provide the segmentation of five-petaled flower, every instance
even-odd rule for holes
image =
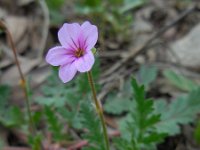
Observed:
[[[80,25],[78,23],[74,23],[70,24],[66,23],[62,26],[58,32],[58,38],[61,45],[62,46],[57,46],[50,49],[47,54],[46,59],[46,61],[50,64],[54,66],[60,66],[59,71],[59,76],[61,80],[65,83],[68,82],[73,79],[78,70],[80,73],[90,71],[94,63],[94,56],[91,50],[95,45],[97,41],[98,37],[98,31],[96,26],[91,24],[87,21]]]

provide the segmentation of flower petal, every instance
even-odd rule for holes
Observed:
[[[75,67],[74,63],[70,63],[62,66],[60,66],[59,73],[59,78],[63,81],[61,82],[66,83],[73,79],[73,78],[75,75],[77,71],[76,67]]]
[[[92,67],[94,63],[94,56],[92,52],[90,51],[88,52],[83,56],[79,58],[76,60],[75,61],[75,65],[78,71],[81,72],[86,72],[90,70],[91,70]]]
[[[79,40],[82,46],[84,46],[83,50],[84,48],[87,51],[92,49],[95,45],[97,41],[98,37],[98,31],[96,26],[91,24],[91,23],[87,21],[85,22],[81,25],[81,33],[79,37]]]
[[[61,65],[66,64],[73,61],[75,58],[72,54],[68,54],[68,51],[64,48],[60,46],[56,46],[56,47],[50,49],[47,54],[46,57],[46,61],[50,64],[54,66],[58,66]]]
[[[77,23],[73,23],[71,24],[65,23],[60,29],[58,32],[58,38],[62,46],[66,48],[66,49],[77,50],[79,46],[78,43],[78,39],[80,32],[80,25]]]

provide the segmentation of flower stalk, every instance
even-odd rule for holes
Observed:
[[[1,20],[0,23],[0,28],[4,30],[7,36],[7,38],[11,47],[11,48],[13,52],[15,62],[17,66],[18,71],[20,76],[20,85],[23,91],[25,98],[25,99],[27,110],[28,115],[29,119],[29,129],[31,133],[33,133],[34,136],[36,131],[36,130],[34,125],[31,113],[30,106],[29,94],[26,80],[23,73],[22,74],[22,69],[21,69],[19,61],[17,55],[16,48],[15,46],[10,32],[6,26]]]
[[[101,106],[101,103],[98,101],[96,91],[94,84],[94,83],[91,71],[88,71],[87,74],[90,87],[92,91],[94,101],[96,108],[96,110],[98,114],[102,125],[104,138],[106,149],[107,150],[111,149],[109,147],[109,140],[107,132],[105,120],[103,114],[103,110]]]

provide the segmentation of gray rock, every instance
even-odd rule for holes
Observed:
[[[186,36],[172,44],[171,47],[171,53],[169,50],[168,55],[168,57],[171,61],[176,63],[179,61],[181,64],[182,65],[186,67],[199,68],[200,66],[200,24],[199,24],[195,26]]]

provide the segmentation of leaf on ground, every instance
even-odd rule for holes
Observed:
[[[135,79],[132,79],[132,89],[133,87],[135,105],[130,111],[129,113],[120,125],[120,127],[122,135],[122,139],[123,143],[127,143],[127,147],[129,147],[129,149],[150,149],[150,146],[154,147],[157,143],[162,141],[166,135],[164,132],[157,132],[155,126],[159,121],[160,123],[160,115],[159,113],[155,113],[154,108],[154,101],[150,99],[146,99],[145,96],[145,89],[143,85],[141,86],[137,83]]]
[[[156,113],[160,113],[161,115],[161,121],[156,124],[156,127],[159,132],[164,132],[169,134],[170,135],[174,135],[178,133],[180,133],[180,124],[187,124],[193,122],[195,118],[196,114],[200,112],[199,107],[200,109],[200,88],[197,88],[189,93],[187,96],[183,96],[179,97],[171,102],[170,104],[167,104],[167,102],[163,100],[159,100],[155,102],[155,109]]]
[[[0,107],[6,103],[7,103],[7,101],[10,95],[10,90],[9,86],[5,85],[0,85]]]
[[[145,87],[149,86],[150,83],[156,79],[158,73],[158,69],[154,66],[149,66],[143,65],[140,69],[137,75],[137,78],[139,83],[144,85]]]
[[[72,127],[76,129],[81,129],[82,127],[81,118],[80,113],[78,108],[75,110],[70,110],[67,108],[64,107],[60,108],[57,110],[58,112],[62,117],[64,119],[67,121],[69,127]]]
[[[60,117],[61,118],[57,118],[57,121],[67,122],[70,127],[78,129],[81,128],[81,125],[79,117],[79,106],[80,101],[85,99],[88,98],[88,86],[85,85],[88,84],[84,81],[88,79],[85,79],[85,76],[80,76],[78,77],[78,81],[73,81],[68,84],[63,84],[58,77],[57,72],[58,74],[58,68],[54,67],[52,71],[52,75],[47,79],[47,84],[43,86],[42,87],[43,96],[37,97],[36,96],[35,102],[40,105],[44,107],[47,107],[55,112],[57,112]],[[74,94],[74,93],[78,93],[79,94]]]
[[[56,97],[49,97],[43,98],[45,97],[39,97],[35,99],[35,102],[42,106],[48,106],[61,107],[65,105],[66,99],[63,97],[59,97],[59,95],[56,99]]]
[[[6,114],[4,111],[4,113],[0,115],[0,121],[4,126],[9,127],[18,127],[23,124],[25,123],[24,116],[20,109],[18,108],[20,107],[14,106],[10,107],[9,106],[6,110]]]
[[[66,0],[55,0],[57,1],[53,0],[48,0],[47,2],[46,0],[47,6],[48,6],[50,10],[59,10],[63,5],[65,1]]]
[[[50,107],[45,107],[45,115],[47,119],[48,124],[48,128],[50,132],[51,131],[53,135],[53,138],[57,141],[61,140],[63,139],[63,135],[62,130],[63,129],[61,124],[58,118],[54,112],[54,111],[49,108]]]
[[[119,93],[114,92],[109,94],[104,105],[104,108],[105,112],[116,115],[119,115],[123,113],[124,112],[128,112],[130,108],[131,109],[132,109],[134,104],[133,105],[134,101],[131,101],[132,96],[131,92],[132,92],[131,88],[130,81],[127,81],[124,86],[122,90],[123,91],[117,92]]]
[[[3,85],[1,85],[0,88],[0,123],[7,127],[19,126],[24,123],[24,120],[23,115],[20,109],[18,108],[20,107],[14,106],[9,106],[8,99],[10,95],[10,90],[9,86]]]
[[[29,144],[31,145],[32,149],[33,150],[41,150],[41,148],[42,136],[39,134],[34,136],[29,137]]]
[[[132,9],[142,6],[144,3],[145,5],[145,1],[147,0],[125,0],[125,3],[123,7],[121,7],[120,12],[123,13],[124,13]]]
[[[173,71],[169,70],[165,70],[164,72],[164,76],[175,86],[180,89],[186,91],[190,91],[198,87],[198,84],[197,84],[193,81],[187,78],[182,75],[178,74]]]
[[[197,125],[194,132],[194,137],[197,143],[200,144],[200,121],[198,121]]]
[[[5,144],[4,141],[0,138],[0,149],[4,149],[3,148]]]
[[[127,100],[128,99],[119,98],[112,96],[113,97],[109,97],[104,105],[104,110],[108,113],[118,115],[123,114],[121,113],[126,112],[131,108],[129,107],[133,104],[132,103],[129,99]]]
[[[91,104],[87,102],[85,102],[81,104],[81,115],[83,127],[89,130],[88,132],[83,135],[83,137],[89,141],[90,146],[86,148],[83,149],[86,150],[106,150],[104,143],[104,139],[101,125],[100,121]]]

